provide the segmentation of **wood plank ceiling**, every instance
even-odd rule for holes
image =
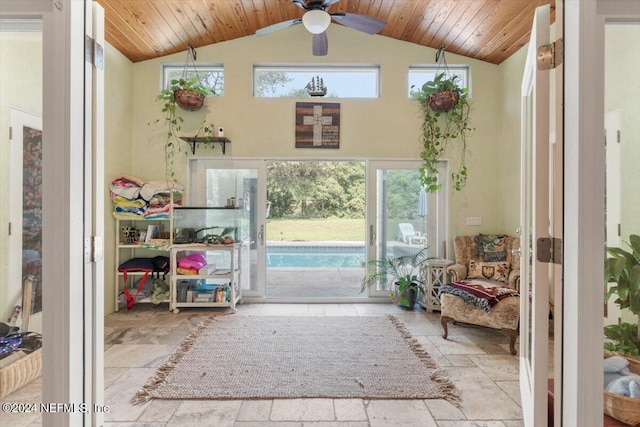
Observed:
[[[283,21],[302,17],[304,10],[294,5],[291,0],[96,0],[105,8],[105,22],[106,40],[134,63],[186,50],[189,43],[195,48],[254,34],[256,30]],[[355,13],[375,16],[388,22],[381,35],[437,49],[444,45],[447,51],[499,65],[528,42],[535,7],[551,3],[553,23],[555,16],[555,0],[341,0],[329,8],[329,13]]]

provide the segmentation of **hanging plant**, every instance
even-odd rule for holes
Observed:
[[[183,142],[179,139],[184,119],[179,113],[178,107],[186,111],[196,111],[202,108],[206,96],[215,95],[215,91],[210,89],[202,84],[195,65],[196,53],[194,48],[188,45],[187,57],[181,78],[171,80],[170,87],[162,89],[155,99],[162,103],[162,111],[164,118],[155,122],[162,122],[167,128],[167,136],[164,147],[165,155],[165,174],[167,182],[177,182],[174,167],[174,161],[177,152],[181,152]],[[213,136],[213,124],[206,124],[204,121],[197,133],[209,137]]]
[[[447,150],[449,143],[458,140],[460,144],[460,160],[458,169],[451,174],[454,189],[460,191],[466,184],[468,174],[466,163],[467,136],[473,131],[470,121],[470,105],[468,99],[468,89],[460,86],[460,76],[450,73],[446,64],[443,46],[436,55],[436,60],[439,65],[434,79],[425,83],[418,89],[414,90],[415,86],[412,86],[411,97],[419,102],[423,117],[421,140],[423,146],[421,157],[424,163],[420,170],[420,180],[426,192],[434,192],[440,189],[441,185],[438,180],[438,163]],[[444,71],[440,72],[440,65],[444,65]]]

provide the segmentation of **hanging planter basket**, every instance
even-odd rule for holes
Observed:
[[[454,90],[447,90],[435,93],[429,96],[427,104],[433,111],[442,112],[446,112],[452,109],[457,105],[459,98],[459,93]]]
[[[196,111],[202,108],[204,102],[205,96],[193,90],[179,89],[174,92],[174,98],[178,106],[184,110],[189,111]]]

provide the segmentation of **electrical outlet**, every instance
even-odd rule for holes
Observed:
[[[480,217],[466,217],[466,225],[469,226],[481,226],[482,224],[482,218]]]

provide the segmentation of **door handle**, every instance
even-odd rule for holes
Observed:
[[[374,230],[374,226],[372,225],[370,225],[370,243],[369,241],[370,246],[373,246],[375,244],[376,238],[376,234]]]
[[[264,225],[261,225],[260,230],[258,234],[258,238],[259,238],[261,246],[262,245],[264,245]]]
[[[516,248],[518,249],[512,249],[512,254],[517,256],[521,256],[521,248]]]

